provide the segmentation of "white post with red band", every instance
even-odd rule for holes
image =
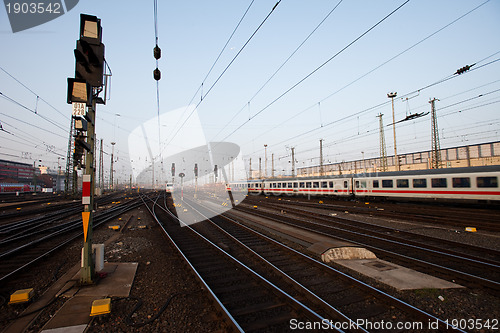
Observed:
[[[90,205],[91,187],[91,175],[83,175],[82,184],[82,204],[86,205]]]

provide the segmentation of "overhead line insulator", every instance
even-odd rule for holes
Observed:
[[[459,69],[454,73],[458,75],[459,75],[467,71],[473,66],[476,64],[471,64],[473,65],[467,65]]]
[[[161,78],[161,73],[159,69],[157,67],[153,72],[153,76],[156,81],[159,81]]]
[[[155,59],[157,60],[161,58],[161,50],[158,45],[156,45],[153,50],[153,54]]]

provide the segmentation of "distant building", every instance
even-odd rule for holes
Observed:
[[[34,176],[34,171],[38,175],[40,175],[40,170],[34,170],[33,165],[24,163],[15,162],[4,160],[0,160],[0,183],[32,183]]]
[[[500,165],[500,141],[447,148],[440,149],[441,161],[441,168],[464,167],[494,165]],[[380,172],[382,163],[381,157],[369,158],[359,160],[325,164],[323,165],[324,175],[333,175],[357,173],[370,172]],[[432,164],[431,150],[404,154],[398,154],[401,171],[430,169]],[[320,165],[297,168],[297,176],[316,176],[320,175]],[[387,167],[386,171],[393,171],[397,170],[394,156],[387,156]]]

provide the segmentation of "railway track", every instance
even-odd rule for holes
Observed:
[[[451,328],[437,318],[329,267],[243,226],[236,221],[222,216],[209,219],[191,226],[180,227],[178,223],[173,222],[174,215],[170,212],[170,220],[161,224],[170,239],[181,252],[221,309],[239,328],[245,331],[259,330],[280,331],[289,331],[294,324],[304,320],[327,323],[344,331],[368,331],[362,327],[364,322],[385,320],[389,322],[426,322],[430,320],[439,322],[442,329]],[[260,296],[264,289],[254,289],[251,282],[249,288],[240,275],[243,270],[254,272],[254,278],[258,277],[292,298],[292,304],[300,304],[308,309],[305,318],[297,317],[297,312],[287,310],[278,315],[275,311],[269,312],[269,307],[284,306],[283,300],[264,301]],[[187,209],[194,214],[204,215],[208,208],[191,202]],[[245,269],[235,267],[236,263],[247,266]],[[307,314],[314,313],[312,320]],[[159,224],[162,217],[158,215]],[[184,206],[189,203],[186,199]]]
[[[35,216],[33,219],[39,218],[42,219],[46,216],[48,212],[55,212],[55,214],[64,209],[73,209],[76,211],[81,208],[81,199],[77,200],[72,200],[68,202],[60,202],[61,198],[53,196],[48,198],[44,197],[38,200],[28,201],[20,201],[2,206],[0,209],[3,213],[0,213],[0,229],[4,228],[4,225],[14,224],[18,224],[19,219],[24,217]],[[123,193],[118,194],[113,193],[104,196],[98,197],[97,202],[98,205],[105,205],[110,203],[116,199],[117,195],[123,195]],[[43,217],[39,215],[43,213]]]
[[[2,239],[0,243],[0,282],[4,281],[14,276],[46,256],[61,248],[75,239],[83,235],[81,218],[75,218],[75,219],[53,226],[40,230],[36,230]],[[139,197],[96,214],[94,218],[94,228],[120,215],[143,204]]]
[[[460,207],[452,207],[427,203],[417,205],[408,203],[390,203],[378,201],[369,203],[369,205],[364,204],[365,201],[356,202],[348,201],[342,201],[342,205],[337,202],[331,204],[326,199],[324,203],[312,202],[309,200],[298,198],[285,198],[288,202],[298,203],[303,207],[307,207],[324,210],[335,211],[342,211],[347,210],[352,213],[395,219],[409,220],[464,228],[473,226],[482,230],[500,232],[500,226],[497,222],[500,217],[500,212],[497,205],[493,205],[488,209],[477,208],[478,205],[469,205],[471,209],[464,209]],[[273,198],[271,195],[267,198]],[[257,198],[251,197],[255,200]]]
[[[261,203],[257,211],[244,203],[237,206],[236,209],[255,216],[259,216],[292,226],[319,233],[364,247],[377,254],[379,258],[395,262],[407,267],[451,281],[471,287],[485,287],[497,294],[500,290],[500,253],[486,249],[445,241],[439,244],[439,240],[429,237],[402,232],[392,229],[334,216],[326,216],[286,205]],[[288,214],[281,214],[284,210]]]

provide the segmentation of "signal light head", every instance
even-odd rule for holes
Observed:
[[[80,39],[92,44],[96,45],[101,44],[102,37],[102,33],[101,20],[95,16],[84,14],[80,14]]]
[[[67,97],[67,103],[70,104],[74,102],[81,103],[86,103],[89,107],[91,104],[91,88],[89,84],[84,80],[80,79],[68,78],[67,80],[68,84]]]

